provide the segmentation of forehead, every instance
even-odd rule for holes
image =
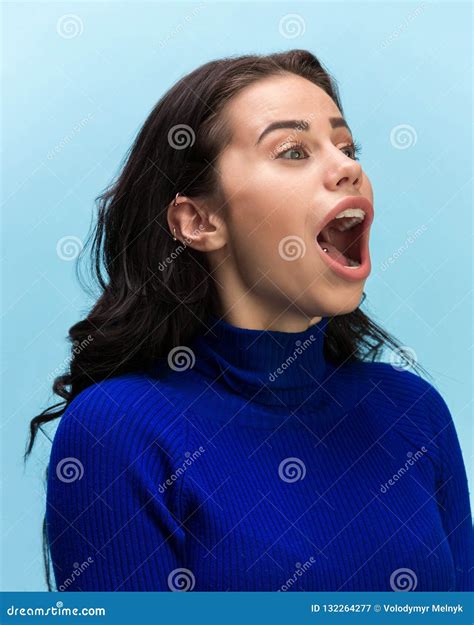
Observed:
[[[304,119],[310,121],[311,125],[320,129],[326,127],[330,131],[329,117],[341,116],[340,110],[328,94],[321,88],[308,80],[296,75],[290,75],[266,77],[246,87],[234,97],[226,106],[226,114],[231,126],[233,143],[255,141],[262,130],[271,122],[284,119]]]

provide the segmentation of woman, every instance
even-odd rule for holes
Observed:
[[[373,214],[373,191],[357,157],[358,148],[347,125],[333,80],[313,55],[302,49],[266,56],[247,56],[210,62],[181,79],[157,104],[139,133],[117,182],[102,195],[92,252],[102,293],[89,315],[69,330],[74,346],[69,373],[56,378],[53,390],[65,400],[32,420],[28,455],[39,426],[62,415],[54,440],[49,466],[45,530],[58,590],[380,591],[389,590],[450,591],[472,589],[472,533],[466,474],[452,417],[438,390],[418,375],[378,359],[385,345],[399,350],[397,342],[359,309],[370,270],[368,243]]]

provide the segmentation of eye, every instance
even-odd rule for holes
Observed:
[[[275,158],[282,158],[286,160],[302,160],[305,158],[309,158],[304,144],[300,143],[296,143],[285,149],[278,152]],[[293,154],[300,155],[299,157],[297,156],[296,158],[283,156],[286,154]]]
[[[276,153],[275,158],[281,158],[285,160],[303,160],[309,157],[306,147],[303,143],[297,142]],[[358,155],[362,151],[362,147],[360,143],[354,140],[349,146],[345,146],[340,150],[347,152],[348,157],[354,160],[359,160]],[[296,154],[296,158],[292,156]]]
[[[355,141],[349,145],[342,148],[343,152],[344,150],[349,152],[348,157],[353,159],[354,160],[359,160],[358,156],[357,155],[362,151],[362,147],[360,143],[356,141]]]

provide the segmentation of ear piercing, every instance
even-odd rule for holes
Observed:
[[[180,192],[177,192],[177,193],[174,200],[173,206],[178,206],[177,199],[180,194]],[[176,233],[176,227],[173,227],[173,240],[175,241],[177,240]]]

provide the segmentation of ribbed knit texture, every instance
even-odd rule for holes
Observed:
[[[381,362],[334,365],[324,358],[323,345],[328,318],[300,333],[241,329],[211,315],[207,331],[145,373],[121,375],[90,386],[74,399],[61,419],[53,442],[47,489],[47,525],[57,587],[61,590],[86,591],[392,591],[473,591],[473,532],[466,473],[452,417],[443,398],[431,384],[412,373]]]

